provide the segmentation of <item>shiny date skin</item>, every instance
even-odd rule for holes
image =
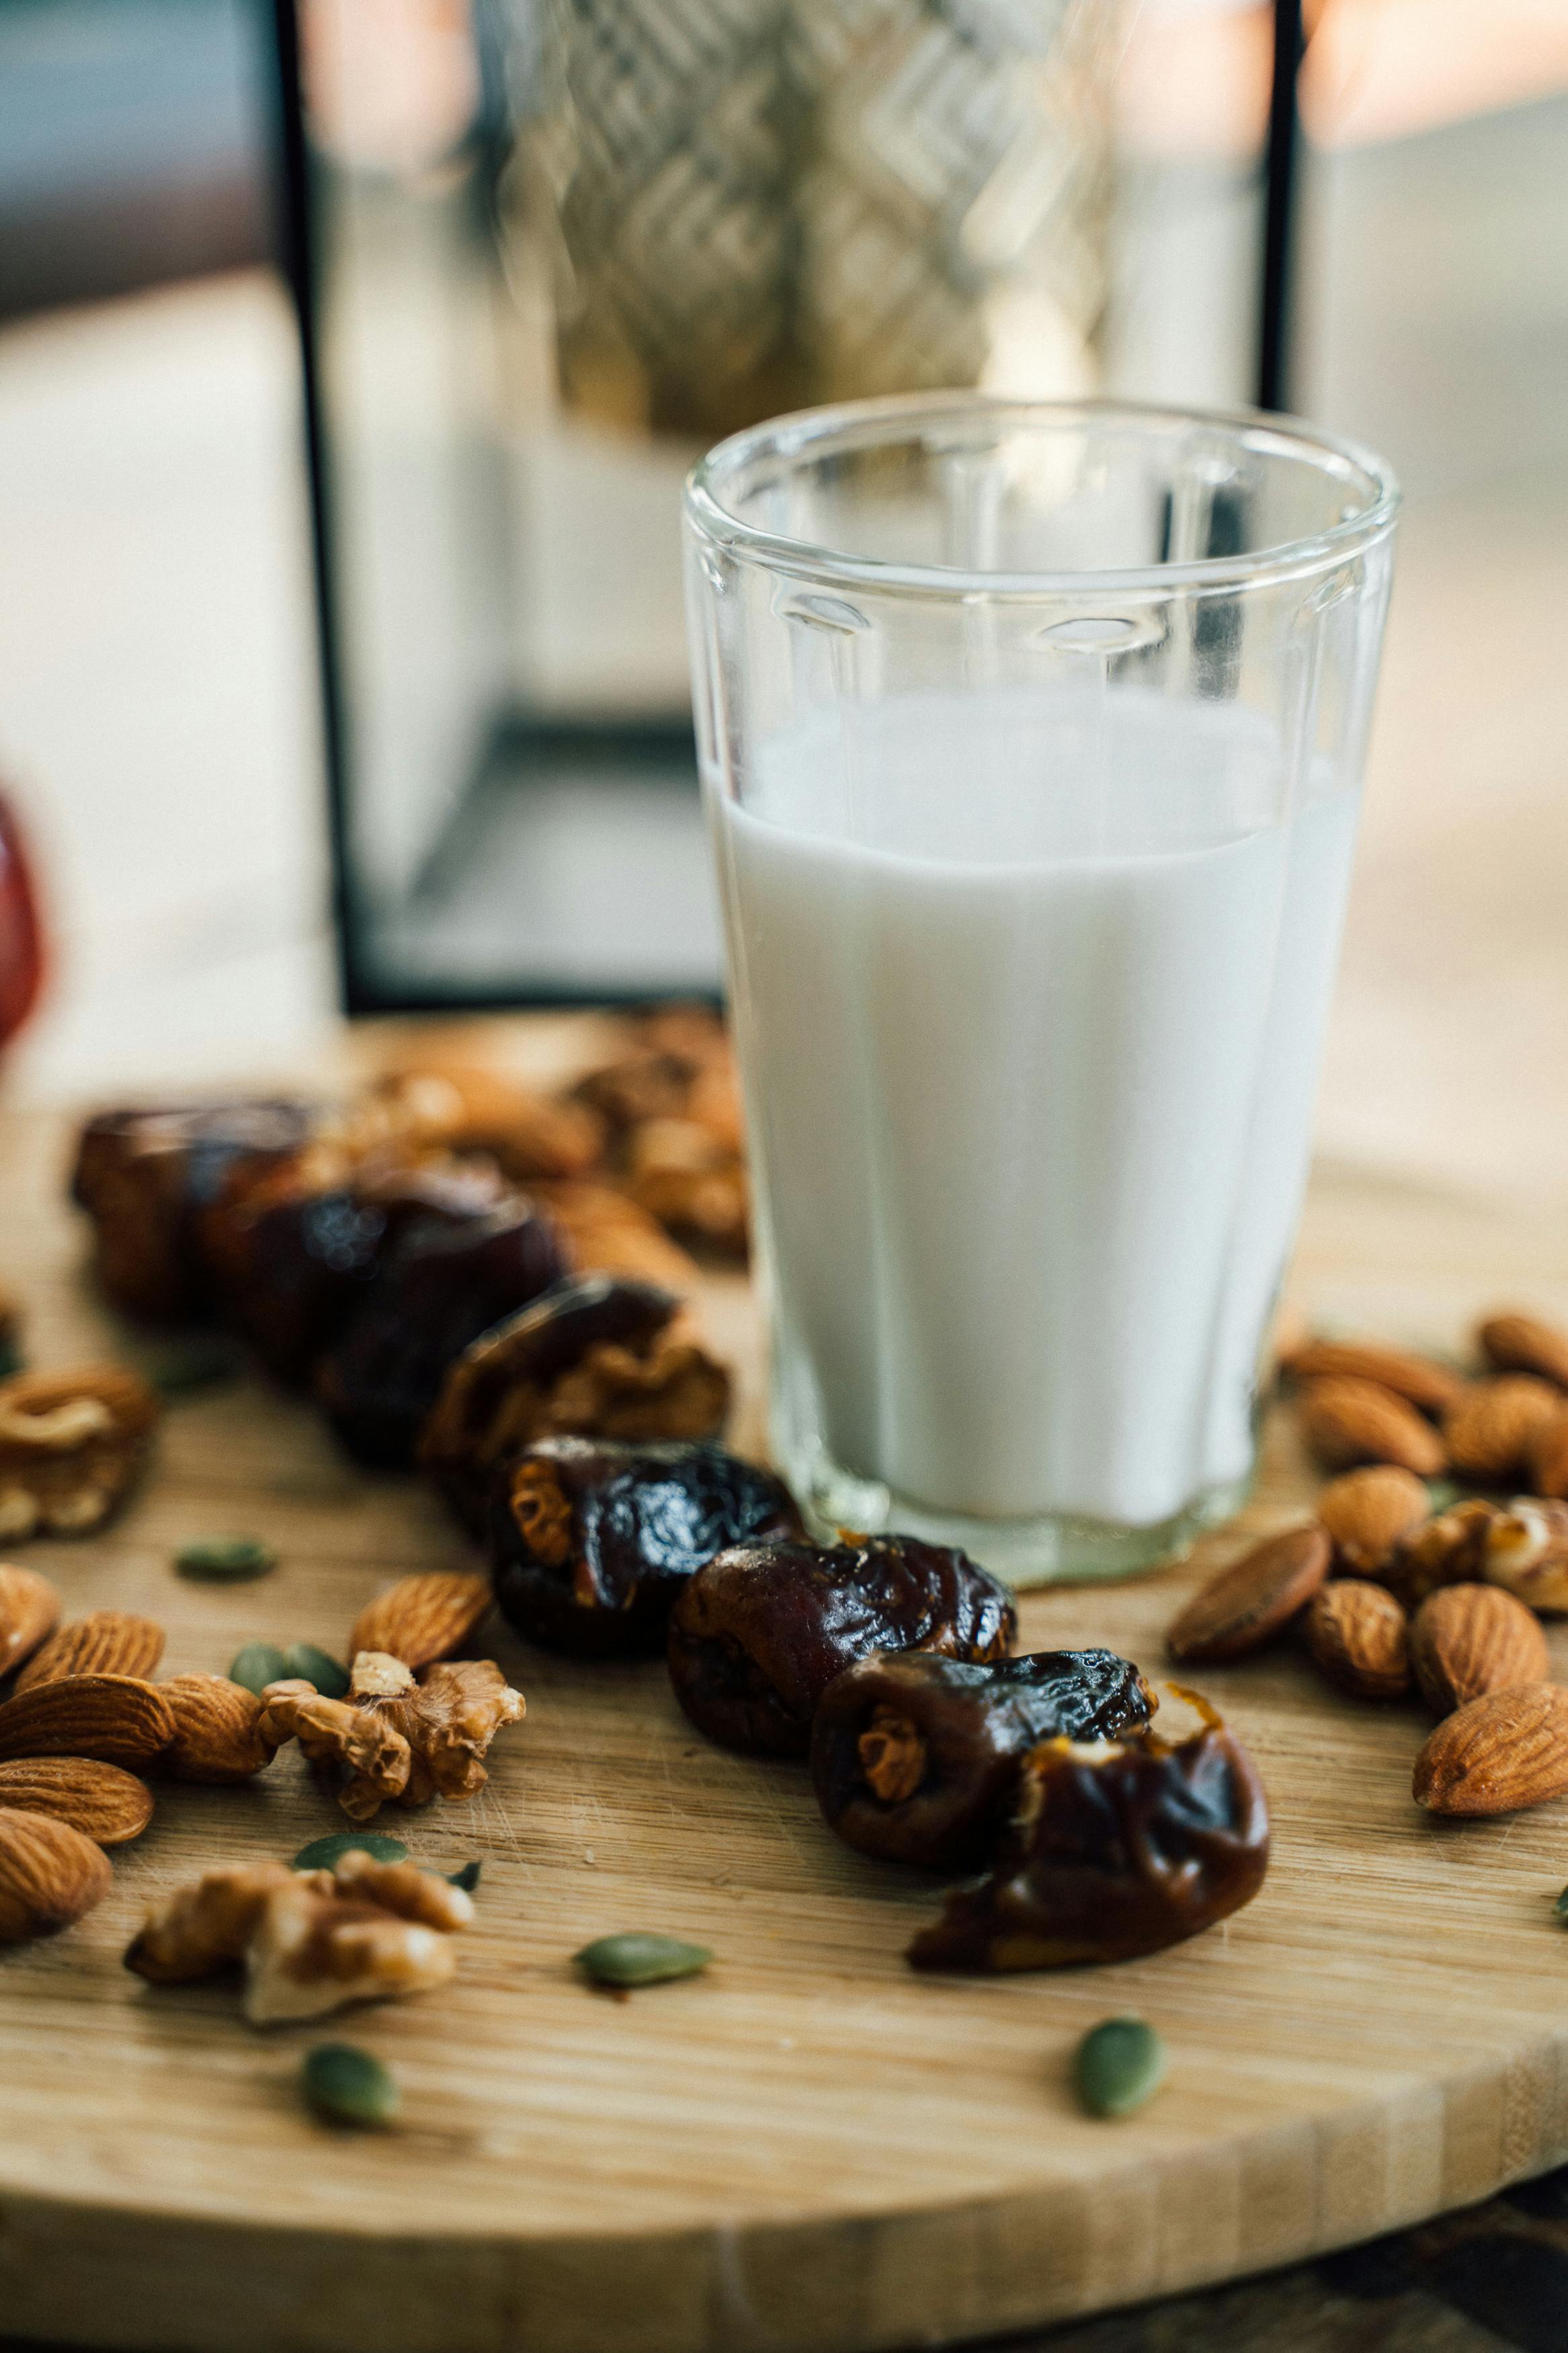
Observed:
[[[1144,1730],[1110,1744],[1042,1743],[1023,1759],[1016,1814],[988,1879],[951,1894],[942,1916],[914,1937],[908,1957],[918,1968],[1007,1972],[1119,1960],[1152,1953],[1193,1936],[1237,1910],[1259,1892],[1268,1864],[1269,1836],[1267,1799],[1254,1765],[1234,1737],[1216,1720],[1190,1738],[1173,1745]]]
[[[801,1525],[794,1500],[777,1477],[715,1445],[700,1443],[626,1444],[605,1440],[563,1437],[544,1440],[527,1449],[501,1477],[490,1508],[490,1547],[497,1600],[515,1631],[547,1647],[594,1657],[654,1655],[663,1647],[672,1604],[693,1575],[718,1552],[744,1539],[798,1535]]]
[[[1040,1741],[1059,1736],[1081,1742],[1112,1738],[1148,1721],[1154,1701],[1142,1677],[1131,1663],[1108,1650],[1034,1653],[989,1662],[963,1661],[929,1651],[874,1654],[840,1673],[822,1694],[813,1725],[810,1765],[826,1821],[854,1849],[875,1857],[954,1872],[979,1869],[988,1861],[1016,1807],[1022,1757]]]
[[[1016,1612],[1006,1588],[962,1552],[900,1535],[820,1546],[806,1543],[737,1546],[718,1556],[687,1585],[671,1617],[668,1652],[671,1678],[679,1704],[699,1729],[721,1745],[750,1753],[803,1756],[808,1752],[816,1704],[835,1676],[874,1651],[932,1650],[961,1659],[989,1660],[1006,1656],[1016,1634]]]

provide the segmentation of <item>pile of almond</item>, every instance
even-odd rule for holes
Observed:
[[[1488,1375],[1472,1380],[1415,1354],[1369,1345],[1310,1340],[1282,1356],[1282,1372],[1297,1389],[1303,1430],[1321,1461],[1341,1472],[1319,1496],[1316,1517],[1264,1540],[1199,1589],[1167,1630],[1171,1654],[1184,1662],[1237,1660],[1296,1630],[1321,1673],[1342,1692],[1366,1700],[1396,1700],[1413,1688],[1440,1721],[1415,1757],[1412,1794],[1428,1810],[1453,1815],[1500,1814],[1568,1792],[1568,1691],[1553,1684],[1541,1614],[1568,1614],[1568,1335],[1534,1316],[1508,1313],[1486,1318],[1475,1335]],[[1446,1478],[1491,1492],[1435,1500],[1424,1481]]]

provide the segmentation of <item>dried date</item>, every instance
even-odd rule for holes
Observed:
[[[1188,1739],[1170,1744],[1149,1730],[1090,1746],[1057,1738],[1036,1746],[1023,1760],[1017,1810],[989,1877],[950,1896],[943,1915],[913,1939],[908,1956],[916,1968],[1005,1972],[1124,1959],[1159,1950],[1199,1933],[1247,1903],[1261,1887],[1268,1855],[1268,1816],[1264,1791],[1251,1759],[1216,1719]]]
[[[697,1727],[722,1745],[752,1753],[805,1755],[816,1704],[833,1678],[874,1651],[936,1650],[954,1658],[987,1661],[1007,1655],[1016,1632],[1016,1612],[1006,1588],[962,1552],[899,1535],[826,1546],[799,1543],[738,1546],[720,1554],[686,1586],[671,1617],[668,1654],[672,1682],[681,1705]]]
[[[559,1283],[521,1312],[483,1334],[450,1366],[420,1440],[419,1458],[471,1530],[484,1529],[498,1468],[542,1438],[571,1434],[641,1441],[708,1439],[718,1434],[727,1415],[729,1375],[688,1332],[679,1328],[682,1303],[654,1284],[598,1276]]]
[[[774,1475],[716,1446],[700,1444],[627,1445],[565,1436],[533,1444],[518,1459],[491,1503],[490,1535],[497,1602],[517,1632],[551,1647],[589,1656],[655,1654],[664,1644],[671,1606],[692,1576],[717,1553],[742,1541],[799,1534],[801,1522],[789,1493]]]
[[[1022,1757],[1043,1740],[1061,1736],[1078,1742],[1112,1738],[1148,1721],[1154,1701],[1137,1668],[1110,1651],[1040,1652],[982,1664],[925,1651],[874,1655],[846,1670],[828,1685],[816,1709],[811,1744],[812,1776],[826,1820],[851,1847],[873,1856],[954,1872],[984,1865],[1016,1807]]]

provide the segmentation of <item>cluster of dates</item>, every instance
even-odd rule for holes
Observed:
[[[961,1552],[896,1535],[809,1543],[793,1497],[776,1477],[721,1446],[731,1387],[678,1294],[689,1265],[648,1210],[677,1223],[673,1190],[641,1203],[595,1182],[607,1131],[721,1120],[722,1071],[677,1049],[677,1034],[650,1039],[568,1097],[531,1106],[427,1077],[392,1081],[344,1113],[276,1101],[106,1113],[84,1131],[72,1190],[93,1220],[100,1280],[118,1305],[163,1321],[216,1315],[242,1333],[274,1376],[310,1388],[348,1451],[373,1466],[422,1468],[489,1555],[500,1609],[524,1638],[586,1658],[666,1654],[679,1703],[706,1736],[745,1753],[808,1757],[826,1820],[860,1852],[950,1873],[983,1873],[910,1947],[916,1966],[1009,1970],[1155,1951],[1224,1917],[1258,1892],[1268,1858],[1268,1810],[1251,1762],[1216,1720],[1173,1742],[1151,1729],[1152,1697],[1137,1669],[1106,1651],[1012,1655],[1017,1620],[1007,1590]],[[710,1241],[722,1226],[717,1187],[703,1198]]]

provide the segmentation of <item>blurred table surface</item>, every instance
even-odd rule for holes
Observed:
[[[5,1073],[11,1099],[56,1100],[127,1087],[275,1074],[334,1049],[331,976],[295,353],[287,308],[274,281],[257,273],[43,322],[0,335],[0,776],[16,793],[39,852],[57,955],[50,999]],[[1561,657],[1568,478],[1539,472],[1422,498],[1405,523],[1357,880],[1319,1117],[1320,1198],[1403,1184],[1550,1208],[1568,1193],[1568,930],[1561,915],[1568,861],[1568,670]],[[1268,2278],[1014,2341],[1018,2353],[1192,2353],[1212,2347],[1284,2353],[1463,2353],[1568,2346],[1568,2171],[1396,2239]],[[1348,1321],[1398,1317],[1397,1269],[1339,1303]]]

